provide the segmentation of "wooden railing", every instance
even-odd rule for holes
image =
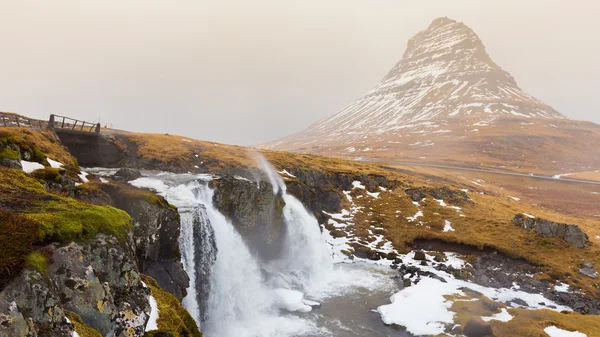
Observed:
[[[48,124],[48,128],[55,129],[67,129],[75,131],[79,131],[100,133],[101,128],[100,123],[92,123],[74,119],[69,117],[61,116],[52,114]]]
[[[48,122],[46,121],[34,119],[22,116],[14,113],[0,112],[0,127],[17,127],[36,128],[43,129],[48,126]]]
[[[26,117],[14,113],[0,112],[0,127],[21,127],[37,129],[56,129],[69,130],[83,132],[89,132],[100,133],[101,129],[100,123],[92,123],[79,120],[68,117],[51,114],[48,121],[39,120]]]

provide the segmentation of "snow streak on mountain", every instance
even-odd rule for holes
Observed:
[[[446,18],[437,18],[426,30],[419,33],[409,41],[407,49],[402,58],[375,88],[337,113],[318,122],[302,132],[264,146],[268,148],[290,150],[313,145],[326,146],[334,144],[352,143],[373,135],[391,135],[428,126],[431,131],[442,130],[444,124],[460,121],[464,124],[489,123],[497,119],[507,118],[530,119],[536,118],[551,119],[566,119],[560,113],[521,90],[513,77],[492,61],[479,37],[465,24]]]

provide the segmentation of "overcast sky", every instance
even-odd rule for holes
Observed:
[[[586,0],[472,0],[409,1],[391,0],[306,0],[300,1],[266,0],[185,1],[121,0],[86,1],[78,0],[0,0],[0,111],[13,111],[40,118],[55,113],[105,123],[127,130],[180,134],[195,138],[244,145],[257,144],[296,132],[340,109],[373,87],[402,56],[409,38],[429,25],[436,17],[447,16],[466,23],[481,37],[493,59],[516,78],[521,87],[570,118],[600,122],[600,19],[600,1]]]

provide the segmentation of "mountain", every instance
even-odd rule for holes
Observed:
[[[600,128],[595,124],[570,120],[552,108],[520,89],[515,79],[492,60],[479,37],[466,24],[447,18],[438,18],[426,29],[410,39],[403,57],[373,89],[338,112],[312,125],[302,132],[261,146],[270,149],[304,152],[386,162],[401,161],[420,161],[467,166],[503,167],[517,170],[556,173],[583,170],[599,166],[600,160],[597,149],[590,155],[591,146],[600,146]]]

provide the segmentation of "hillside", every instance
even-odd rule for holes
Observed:
[[[515,79],[492,60],[478,36],[465,24],[446,18],[440,18],[433,21],[429,27],[411,39],[402,58],[373,89],[338,112],[312,125],[307,129],[291,136],[262,145],[261,148],[334,156],[357,160],[370,160],[387,163],[414,161],[475,167],[502,168],[508,170],[554,174],[586,171],[600,166],[600,126],[591,123],[569,120],[552,108],[520,89]]]

